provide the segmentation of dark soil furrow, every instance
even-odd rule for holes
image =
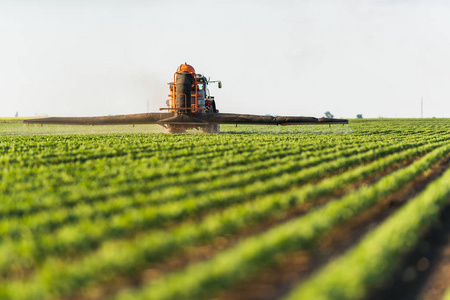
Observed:
[[[427,231],[420,243],[416,247],[405,259],[395,274],[393,274],[392,279],[387,281],[381,289],[372,293],[368,300],[382,300],[400,299],[421,300],[441,300],[446,290],[450,285],[450,206],[447,206],[441,213],[439,219],[435,225]]]

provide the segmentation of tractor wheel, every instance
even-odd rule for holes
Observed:
[[[207,126],[203,127],[203,132],[206,133],[219,133],[220,129],[220,125],[218,124],[208,124]]]
[[[186,130],[183,126],[169,125],[168,130],[169,128],[169,133],[174,134],[185,133],[186,131]]]
[[[214,127],[214,132],[212,133],[219,133],[220,131],[220,124],[215,124]]]

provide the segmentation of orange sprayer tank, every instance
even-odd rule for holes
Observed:
[[[185,63],[180,65],[174,75],[174,83],[169,83],[171,86],[171,95],[168,96],[172,98],[170,102],[170,111],[175,112],[178,114],[187,114],[194,113],[198,112],[197,85],[195,70],[191,65]]]
[[[195,70],[192,66],[187,64],[186,62],[185,64],[182,64],[178,67],[177,72],[177,73],[179,72],[186,71],[190,73],[194,73],[195,75]]]

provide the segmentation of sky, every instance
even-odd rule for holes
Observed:
[[[192,1],[86,0],[0,0],[0,117],[26,116],[95,116],[153,112],[164,106],[169,94],[167,85],[179,65],[186,62],[194,67],[197,73],[222,81],[224,87],[210,86],[220,112],[322,117],[329,110],[335,117],[354,118],[360,113],[365,118],[389,117],[404,118],[421,117],[421,99],[423,99],[423,117],[450,117],[450,1],[438,0],[266,0]]]

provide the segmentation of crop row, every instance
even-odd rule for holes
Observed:
[[[448,123],[441,120],[401,122],[392,119],[388,127],[378,122],[364,122],[362,126],[339,127],[339,132],[327,127],[317,131],[311,127],[311,134],[301,126],[303,134],[207,135],[142,135],[14,136],[0,139],[0,275],[0,298],[26,299],[77,298],[85,292],[100,295],[103,288],[118,290],[130,283],[135,287],[136,279],[147,280],[147,268],[158,271],[149,286],[170,298],[197,298],[196,289],[201,289],[200,297],[210,297],[214,292],[250,278],[267,264],[272,264],[289,249],[308,248],[321,236],[353,215],[359,214],[365,207],[353,212],[351,206],[343,208],[335,206],[330,224],[324,209],[336,202],[348,202],[349,195],[356,194],[366,202],[373,196],[359,192],[379,184],[381,175],[396,181],[392,175],[418,163],[413,161],[436,148],[448,147]],[[283,223],[295,226],[306,223],[318,211],[322,212],[322,224],[318,214],[311,232],[304,229],[292,238],[284,236]],[[282,236],[271,236],[285,246],[278,248],[273,240],[262,253],[253,253],[267,247],[260,238],[278,229]],[[178,263],[191,265],[187,269],[200,268],[191,272],[193,285],[172,288],[171,284],[182,285],[189,275]],[[230,266],[215,265],[226,252],[245,258],[233,258]],[[145,285],[131,292],[132,297],[145,298],[150,288]],[[203,252],[206,245],[209,259],[202,263],[195,263],[198,258],[189,251]],[[336,221],[334,213],[344,214],[343,220]],[[182,282],[171,281],[172,276],[181,276]],[[189,258],[184,262],[178,261],[180,255]],[[236,267],[242,262],[244,275]],[[294,242],[296,236],[306,243]],[[244,249],[246,243],[257,247]]]
[[[447,170],[442,176],[427,186],[425,190],[411,200],[397,212],[365,237],[359,243],[346,253],[329,264],[313,277],[299,285],[285,300],[304,299],[358,299],[364,297],[370,289],[383,283],[389,274],[393,273],[404,255],[416,245],[424,231],[432,224],[438,222],[440,209],[450,204],[450,170]]]
[[[91,160],[116,158],[125,162],[147,158],[151,158],[156,163],[160,161],[175,160],[179,158],[187,158],[186,162],[192,159],[205,159],[218,156],[233,156],[239,153],[258,150],[264,152],[264,146],[257,142],[250,144],[243,143],[231,144],[227,143],[221,144],[216,144],[206,141],[199,145],[196,143],[191,143],[190,145],[180,146],[176,144],[169,143],[163,147],[157,147],[158,143],[140,146],[141,147],[129,147],[130,144],[126,143],[121,144],[122,139],[118,139],[116,144],[108,146],[102,145],[97,143],[97,148],[91,149],[85,149],[84,144],[78,145],[82,150],[77,149],[68,151],[60,150],[52,150],[48,143],[44,145],[47,149],[36,148],[35,150],[29,141],[20,147],[20,151],[8,152],[0,156],[0,164],[9,169],[16,164],[22,167],[30,167],[43,165],[83,163]],[[272,147],[272,150],[283,148],[287,149],[286,145],[282,143],[278,143]],[[300,150],[310,150],[313,146],[307,145]],[[291,151],[296,149],[290,145]],[[57,139],[54,143],[59,143]]]
[[[27,281],[26,285],[45,287],[49,290],[40,291],[39,293],[61,294],[73,291],[87,283],[100,282],[112,275],[125,273],[138,268],[146,262],[159,261],[162,257],[172,253],[183,246],[197,244],[203,242],[220,235],[229,234],[251,224],[259,221],[275,213],[314,199],[328,195],[340,187],[342,188],[356,180],[363,179],[394,164],[413,157],[418,154],[428,151],[438,145],[428,145],[417,149],[412,149],[397,153],[376,161],[371,164],[354,169],[340,175],[326,179],[314,185],[310,184],[286,194],[262,198],[254,203],[246,203],[237,207],[233,207],[221,213],[207,217],[200,224],[184,225],[172,229],[171,233],[158,231],[142,236],[138,236],[135,242],[129,242],[115,243],[105,246],[96,253],[72,264],[62,263],[57,260],[47,262],[44,267],[35,275],[34,281]],[[415,163],[411,166],[420,165],[431,163],[439,158],[443,151],[440,147],[440,152],[434,152]],[[360,192],[355,192],[353,196],[346,196],[347,202],[363,195],[371,195],[364,188]],[[275,232],[268,235],[273,237],[286,229],[286,225],[281,225]],[[276,251],[277,247],[273,240],[268,246],[270,251]],[[266,242],[267,238],[256,238],[256,240]],[[320,210],[312,213],[314,215],[320,215]],[[400,170],[388,176],[396,178],[394,175]],[[210,264],[217,266],[214,259]],[[66,279],[63,281],[57,281],[62,277]],[[405,170],[410,170],[412,166],[405,168]],[[289,230],[297,228],[304,228],[295,226]],[[306,219],[312,219],[307,214]],[[307,228],[311,225],[303,225]],[[283,238],[288,238],[283,234]]]
[[[12,162],[16,159],[20,161],[28,161],[33,164],[40,163],[48,164],[53,161],[55,162],[69,160],[76,158],[85,161],[103,155],[108,157],[130,155],[137,155],[136,157],[157,155],[163,158],[175,157],[188,154],[199,154],[205,146],[212,152],[221,152],[226,149],[233,148],[247,149],[250,145],[257,148],[269,144],[294,146],[288,138],[282,139],[277,137],[263,136],[257,138],[251,137],[252,143],[242,143],[241,138],[233,138],[229,136],[225,138],[205,139],[191,136],[188,140],[160,135],[151,138],[147,136],[142,136],[137,139],[133,136],[114,136],[106,138],[100,136],[76,137],[78,138],[56,136],[48,137],[19,137],[4,139],[0,143],[0,160],[7,154],[15,154],[7,161]],[[310,142],[305,145],[312,144],[320,147],[322,141],[327,142],[334,140],[330,137],[302,137]],[[364,136],[365,141],[379,141],[379,138],[374,138],[370,136]],[[392,136],[398,140],[403,138],[410,139],[407,134]],[[361,140],[361,136],[351,138],[355,140]]]
[[[231,176],[230,172],[223,172],[230,169],[222,169],[212,174],[198,173],[193,176],[175,178],[166,183],[164,188],[157,186],[145,186],[149,193],[134,192],[132,197],[127,197],[121,193],[116,197],[109,197],[104,201],[87,201],[89,197],[78,198],[86,201],[73,201],[74,205],[70,210],[60,205],[56,206],[52,209],[47,209],[39,213],[27,214],[27,209],[22,209],[21,215],[17,217],[4,217],[0,222],[0,237],[19,236],[21,228],[32,233],[45,232],[68,222],[72,223],[78,220],[104,218],[119,213],[123,213],[126,208],[136,210],[146,206],[146,210],[151,210],[150,205],[174,205],[167,203],[182,199],[197,197],[197,202],[208,193],[208,198],[214,198],[214,194],[230,193],[239,190],[245,185],[252,186],[257,181],[265,181],[278,176],[294,173],[304,168],[334,160],[336,153],[326,154],[324,156],[310,157],[304,155],[288,157],[290,159],[301,159],[302,163],[276,160],[281,163],[270,167],[246,170],[246,168],[241,166],[238,173]],[[344,157],[358,153],[355,149],[338,152]],[[205,175],[210,179],[207,183],[203,183]],[[266,192],[267,188],[259,191]],[[216,198],[221,197],[219,194]],[[2,214],[6,215],[7,211]],[[193,188],[185,188],[190,186]]]
[[[180,201],[165,204],[155,207],[151,206],[147,207],[132,208],[110,218],[102,219],[87,220],[60,228],[51,235],[34,234],[29,227],[23,225],[19,222],[15,223],[17,227],[11,226],[7,223],[3,228],[10,231],[9,235],[16,236],[12,239],[4,239],[0,246],[0,251],[7,260],[0,262],[0,268],[4,270],[3,265],[16,266],[21,264],[28,265],[30,260],[38,261],[49,255],[67,255],[79,252],[83,252],[97,246],[101,242],[109,239],[128,235],[144,229],[153,228],[162,224],[181,220],[207,210],[245,201],[265,194],[283,190],[295,184],[301,184],[327,175],[334,170],[338,170],[397,151],[400,146],[393,146],[377,151],[371,151],[358,154],[356,150],[346,151],[347,157],[342,157],[329,163],[320,164],[314,167],[304,168],[294,173],[275,177],[264,183],[259,182],[239,188],[200,195],[195,194]],[[301,166],[306,167],[311,164],[316,165],[321,159],[313,158],[297,163]],[[39,220],[35,217],[30,220]]]
[[[96,175],[96,180],[89,185],[93,189],[112,178],[116,184],[123,180],[125,184],[144,177],[147,181],[165,176],[171,176],[190,173],[211,168],[221,168],[239,164],[250,164],[256,161],[268,158],[283,157],[300,153],[310,153],[317,150],[317,146],[311,145],[304,147],[294,146],[290,148],[276,144],[270,152],[264,149],[251,147],[247,149],[224,152],[216,152],[206,148],[201,148],[200,154],[192,153],[186,157],[169,160],[165,157],[161,157],[161,152],[148,158],[130,159],[125,157],[105,159],[92,161],[88,160],[82,163],[55,166],[43,164],[38,167],[21,167],[13,166],[5,167],[0,175],[2,180],[0,187],[2,194],[14,195],[17,191],[12,188],[20,183],[20,190],[31,190],[37,187],[44,179],[50,188],[56,188],[61,182],[65,185],[78,182],[75,178]],[[349,143],[338,147],[351,147]],[[69,178],[60,179],[61,174]],[[9,185],[10,181],[14,181],[14,186]],[[332,144],[329,149],[336,148]]]
[[[184,270],[163,276],[151,284],[132,291],[119,294],[116,299],[171,299],[178,298],[201,299],[206,297],[216,290],[226,288],[239,281],[243,280],[263,267],[274,263],[278,255],[297,249],[309,247],[321,236],[334,227],[340,224],[375,204],[379,200],[396,191],[419,175],[450,152],[450,145],[445,145],[424,156],[410,165],[384,177],[374,184],[349,193],[338,201],[332,201],[320,208],[292,221],[279,225],[264,233],[247,239],[237,245],[218,254],[208,261],[190,265]]]
[[[281,158],[267,159],[254,163],[250,166],[244,164],[240,164],[230,167],[209,171],[201,171],[194,174],[186,174],[183,176],[170,177],[163,181],[152,181],[139,184],[125,183],[124,185],[116,184],[113,191],[109,188],[105,196],[101,194],[102,190],[99,186],[94,192],[88,189],[91,193],[83,193],[78,190],[74,198],[67,197],[58,202],[62,195],[57,192],[50,196],[55,201],[41,201],[33,206],[26,206],[26,203],[21,204],[22,208],[19,211],[17,202],[13,203],[9,202],[12,206],[4,205],[2,213],[4,217],[9,214],[23,216],[28,210],[32,212],[36,211],[36,205],[41,205],[49,203],[57,205],[57,210],[62,205],[66,203],[80,203],[79,200],[83,199],[82,204],[91,203],[93,199],[102,200],[102,198],[108,198],[108,203],[113,202],[114,195],[129,195],[131,191],[136,194],[144,193],[148,198],[144,200],[145,204],[159,204],[172,201],[174,197],[179,198],[183,198],[188,194],[195,195],[199,195],[212,190],[233,188],[249,184],[257,180],[262,181],[278,175],[295,172],[308,166],[312,166],[332,160],[339,156],[347,157],[358,152],[367,151],[369,147],[354,147],[349,149],[345,148],[331,149],[322,152],[320,156],[314,156],[310,153],[306,152]],[[132,207],[134,203],[132,198],[128,204]],[[21,220],[22,223],[26,223],[26,220]],[[205,182],[205,178],[208,178],[208,182]],[[64,193],[69,192],[64,189]]]
[[[291,158],[294,163],[298,159],[312,155],[311,151],[304,151],[296,155],[289,151],[275,151],[273,155],[242,155],[238,155],[231,160],[219,160],[219,164],[213,166],[207,165],[218,171],[207,171],[196,162],[185,165],[181,174],[178,167],[167,164],[158,168],[146,168],[145,161],[141,161],[123,166],[120,162],[108,161],[109,167],[106,163],[84,164],[85,168],[56,169],[41,168],[39,173],[30,173],[21,168],[19,172],[23,174],[9,174],[9,181],[7,172],[3,173],[4,179],[0,185],[3,196],[3,203],[0,212],[3,216],[31,213],[44,209],[50,209],[58,205],[71,206],[83,199],[84,204],[118,195],[126,196],[136,192],[146,193],[169,187],[173,189],[183,190],[183,185],[198,184],[208,177],[208,182],[212,181],[217,178],[222,178],[243,173],[247,165],[247,172],[283,163]],[[114,168],[105,174],[114,179],[113,183],[101,176],[95,176],[95,180],[89,179],[82,185],[76,183],[75,178],[83,178],[83,173],[92,174],[98,174],[100,170],[109,169],[115,165],[124,167]],[[46,188],[42,196],[36,192],[44,180]],[[372,143],[359,147],[366,148],[375,147]],[[334,148],[324,149],[323,154],[331,152]],[[350,146],[339,146],[339,151]],[[211,189],[218,187],[213,184],[209,184]],[[39,180],[29,180],[30,177],[35,177]],[[45,174],[55,174],[52,178]],[[285,160],[274,160],[281,157]],[[15,184],[10,185],[13,179]],[[40,201],[35,201],[38,196]],[[48,193],[49,189],[53,193]],[[157,180],[163,178],[166,180]]]
[[[74,187],[70,185],[65,185],[50,194],[45,194],[37,203],[36,198],[36,191],[21,187],[21,191],[17,191],[12,198],[4,202],[0,212],[5,216],[9,214],[20,215],[44,209],[50,209],[56,206],[79,203],[82,198],[84,203],[91,202],[95,199],[100,200],[116,195],[128,195],[136,191],[148,192],[170,187],[176,189],[188,185],[205,182],[205,177],[210,181],[219,178],[226,178],[233,175],[263,170],[292,161],[305,159],[313,155],[313,151],[304,151],[297,153],[276,151],[271,155],[262,156],[252,155],[240,155],[235,157],[233,161],[223,161],[227,166],[221,165],[211,171],[201,170],[196,162],[189,171],[176,174],[172,166],[164,168],[145,168],[145,162],[139,161],[140,165],[132,165],[122,169],[109,176],[114,177],[113,188],[100,178],[96,181],[85,186],[76,185],[76,192],[73,191]],[[42,174],[35,174],[35,176],[45,176],[44,172],[55,172],[59,178],[67,176],[78,178],[88,170],[83,169],[67,175],[64,169],[54,170],[43,169]],[[323,154],[341,151],[352,147],[346,146],[324,150]],[[96,164],[89,169],[93,173],[106,167],[102,164]],[[162,177],[166,180],[155,180]],[[49,177],[41,179],[48,181]],[[14,187],[18,186],[16,181]]]

